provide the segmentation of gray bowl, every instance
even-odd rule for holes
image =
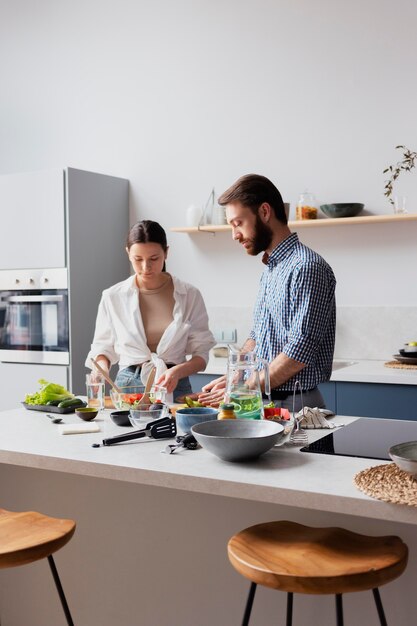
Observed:
[[[212,420],[217,420],[218,413],[218,409],[210,407],[196,407],[194,408],[190,407],[177,410],[175,416],[177,427],[184,433],[189,433],[194,425]]]
[[[406,442],[394,445],[389,450],[389,455],[393,461],[399,468],[417,478],[417,441],[412,441],[410,442]]]
[[[193,426],[190,430],[200,445],[221,459],[227,461],[245,461],[257,458],[274,446],[282,436],[284,429],[282,425],[264,420],[229,419],[231,420],[219,420],[201,423]]]
[[[358,215],[364,208],[364,204],[360,203],[334,203],[328,204],[320,205],[320,208],[325,215],[332,218],[353,217]]]

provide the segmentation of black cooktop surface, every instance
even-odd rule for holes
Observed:
[[[334,455],[351,456],[386,460],[390,460],[389,449],[393,445],[409,441],[417,441],[417,421],[370,418],[360,418],[355,421],[320,439],[301,449],[302,452],[307,452]]]

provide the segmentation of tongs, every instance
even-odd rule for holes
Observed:
[[[145,437],[149,437],[155,439],[173,438],[177,433],[175,420],[167,416],[148,422],[142,429],[104,439],[102,441],[102,446],[108,446],[120,443]]]
[[[162,452],[169,454],[173,454],[177,450],[182,447],[187,448],[185,449],[194,450],[198,448],[198,444],[194,436],[190,433],[186,433],[185,435],[176,437],[176,444],[167,444],[165,448]]]

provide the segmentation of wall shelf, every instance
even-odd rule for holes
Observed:
[[[310,220],[289,221],[288,226],[292,229],[297,230],[300,228],[318,228],[332,226],[337,226],[363,224],[393,222],[405,222],[417,220],[417,213],[405,214],[398,215],[394,214],[368,215],[346,218],[322,218]],[[174,232],[193,234],[205,232],[213,233],[218,232],[227,232],[231,230],[230,225],[212,225],[208,224],[200,227],[177,227],[169,229]]]

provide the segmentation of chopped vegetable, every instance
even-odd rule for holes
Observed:
[[[60,402],[66,399],[74,398],[74,395],[64,387],[60,385],[41,379],[38,381],[41,386],[41,390],[33,394],[27,394],[25,398],[25,404],[41,405],[45,405],[49,402],[54,401],[58,401]]]
[[[123,402],[127,403],[130,405],[132,405],[140,400],[143,396],[143,394],[139,393],[134,393],[136,394],[131,393],[133,394],[124,394],[123,397]]]
[[[200,407],[204,407],[204,405],[197,400],[194,400],[188,396],[185,396],[184,401],[187,406],[191,408]]]
[[[290,414],[288,410],[288,409],[276,407],[272,407],[266,406],[268,407],[264,407],[264,418],[267,419],[272,419],[276,417],[282,420],[290,420]]]

